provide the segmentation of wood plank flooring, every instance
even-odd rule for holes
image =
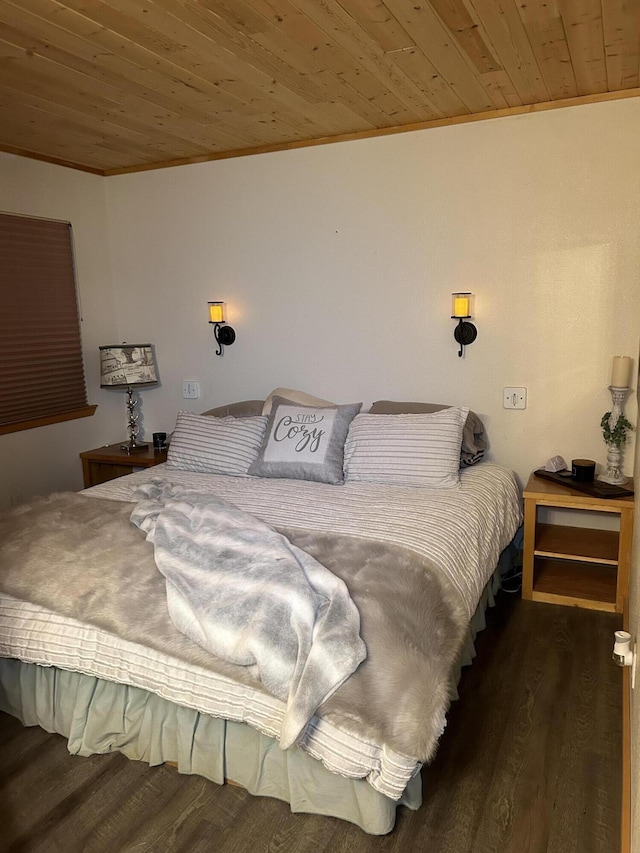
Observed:
[[[119,851],[171,853],[262,853],[411,853],[618,853],[621,783],[621,671],[611,663],[612,634],[620,621],[615,615],[531,602],[501,594],[496,608],[488,613],[488,628],[478,636],[476,664],[465,671],[436,760],[423,771],[425,803],[417,813],[401,809],[394,832],[382,838],[368,836],[355,827],[335,819],[291,814],[287,804],[264,798],[254,798],[235,786],[221,787],[197,777],[181,776],[171,767],[152,768],[117,755],[82,758],[68,755],[64,738],[22,725],[9,716],[0,715],[0,850],[15,853],[115,853]]]

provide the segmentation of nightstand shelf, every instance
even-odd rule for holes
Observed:
[[[167,455],[166,451],[154,451],[153,446],[146,450],[128,454],[120,448],[120,443],[98,448],[80,453],[83,466],[84,486],[88,488],[132,473],[137,470],[151,467],[166,461]]]
[[[617,575],[617,568],[609,565],[542,558],[536,558],[535,567],[535,578],[533,599],[550,603],[571,604],[585,608],[615,610]]]
[[[539,478],[532,475],[524,492],[525,508],[525,535],[522,594],[525,599],[621,613],[628,589],[634,504],[634,497],[610,498],[597,498]],[[539,507],[579,511],[618,517],[619,530],[567,526],[545,523],[538,519]]]
[[[613,531],[539,523],[537,526],[535,548],[534,552],[536,556],[563,559],[569,559],[573,556],[577,561],[599,563],[618,566],[619,535],[617,531]]]

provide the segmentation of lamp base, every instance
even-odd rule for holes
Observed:
[[[149,449],[149,443],[138,443],[134,441],[130,441],[130,442],[120,445],[120,449],[128,454],[145,451]]]

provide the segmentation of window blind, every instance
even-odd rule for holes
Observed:
[[[0,213],[0,413],[0,433],[93,414],[95,407],[87,404],[70,223]]]

